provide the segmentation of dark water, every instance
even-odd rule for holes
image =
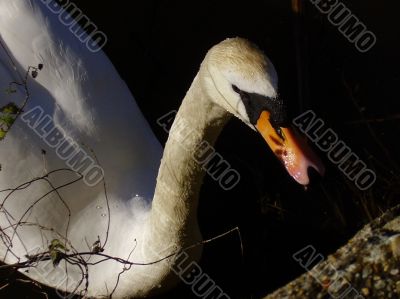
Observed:
[[[280,78],[280,92],[290,105],[292,115],[311,107],[378,176],[374,187],[365,192],[360,191],[320,152],[328,171],[323,179],[316,179],[307,192],[293,182],[259,136],[237,121],[233,121],[227,126],[217,144],[217,149],[241,175],[242,181],[231,191],[224,191],[208,176],[202,189],[199,215],[203,237],[208,238],[239,225],[243,236],[244,254],[242,258],[238,237],[233,235],[206,246],[201,266],[231,298],[257,298],[283,285],[305,271],[290,256],[310,243],[322,254],[327,255],[346,242],[362,225],[385,209],[398,203],[399,183],[398,155],[399,113],[399,88],[400,82],[398,5],[391,1],[343,1],[352,11],[377,37],[377,44],[368,53],[361,53],[314,7],[306,0],[303,30],[295,22],[291,9],[291,1],[274,0],[233,2],[229,1],[148,1],[95,1],[74,1],[110,39],[105,50],[131,89],[138,103],[160,141],[165,143],[167,136],[156,124],[156,119],[169,111],[177,108],[196,73],[206,52],[211,46],[228,37],[243,36],[257,43],[273,61]],[[295,38],[293,33],[300,30],[301,59],[303,70],[303,100],[299,101]],[[196,298],[186,286],[182,285],[164,298]],[[43,298],[28,289],[21,298]],[[16,294],[8,291],[5,298]]]

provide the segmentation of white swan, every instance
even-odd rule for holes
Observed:
[[[237,38],[225,40],[210,50],[181,105],[177,117],[182,121],[173,123],[160,165],[162,149],[133,99],[127,87],[103,52],[92,53],[75,37],[41,1],[25,0],[0,0],[0,30],[2,46],[0,50],[0,87],[4,90],[12,80],[19,82],[29,66],[44,65],[37,78],[28,81],[30,97],[25,110],[25,121],[20,117],[0,145],[0,189],[13,188],[56,169],[68,168],[66,161],[57,156],[56,151],[36,133],[50,130],[34,122],[49,116],[52,120],[50,126],[58,129],[69,143],[89,153],[93,150],[105,174],[111,213],[107,209],[102,184],[91,187],[81,181],[51,193],[29,209],[41,195],[76,178],[75,174],[65,171],[57,172],[17,191],[1,193],[0,226],[0,259],[9,264],[25,260],[25,254],[46,250],[51,240],[60,239],[59,234],[67,234],[72,245],[79,251],[86,251],[99,237],[101,244],[105,242],[109,214],[112,220],[104,253],[137,262],[151,262],[201,240],[196,215],[199,191],[205,170],[193,159],[193,152],[198,154],[202,141],[212,145],[231,115],[235,115],[251,128],[259,131],[293,177],[301,184],[308,184],[307,168],[311,166],[321,171],[320,163],[286,125],[284,107],[277,93],[277,75],[272,64],[259,49],[244,39]],[[141,297],[170,288],[178,280],[170,269],[172,258],[150,266],[135,266],[121,276],[113,298]],[[25,274],[40,282],[64,290],[72,291],[82,274],[77,267],[69,266],[66,281],[64,262],[55,268],[44,263]],[[123,266],[113,260],[89,267],[89,287],[87,295],[99,297],[109,294],[115,285]],[[26,95],[22,87],[10,95],[1,94],[0,107],[10,102],[21,104]],[[199,260],[201,248],[189,251],[192,260]],[[29,223],[39,224],[43,227],[25,225]],[[185,130],[192,133],[184,138]],[[10,241],[12,237],[13,248],[9,248]]]

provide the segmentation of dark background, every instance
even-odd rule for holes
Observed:
[[[224,130],[216,146],[217,151],[241,174],[241,182],[231,191],[224,191],[208,176],[202,188],[199,213],[200,225],[204,238],[209,238],[239,225],[242,234],[244,253],[242,257],[237,234],[206,245],[200,266],[232,298],[258,298],[292,280],[304,271],[291,256],[310,243],[324,256],[332,253],[366,223],[397,203],[400,190],[398,144],[400,111],[398,89],[400,83],[398,5],[393,1],[342,1],[377,37],[377,45],[367,53],[361,53],[308,1],[303,1],[304,15],[299,19],[294,18],[290,0],[240,1],[177,1],[171,0],[123,1],[80,1],[75,2],[109,38],[105,51],[129,86],[139,105],[161,143],[165,143],[167,135],[156,123],[157,119],[171,110],[177,109],[192,81],[208,49],[225,38],[239,36],[250,39],[265,51],[276,67],[280,80],[280,93],[288,102],[293,116],[311,107],[377,175],[377,181],[371,189],[361,193],[327,158],[325,154],[318,151],[328,170],[324,178],[315,178],[307,192],[291,179],[260,137],[235,119]],[[196,298],[188,287],[182,284],[164,298]],[[15,289],[25,289],[24,298],[43,298],[29,287],[15,285],[5,292],[6,296],[13,296]],[[300,53],[300,59],[296,61],[296,53]],[[299,95],[299,85],[303,91]]]

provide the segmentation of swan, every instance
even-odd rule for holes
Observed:
[[[93,53],[46,6],[44,1],[22,0],[0,0],[0,84],[3,91],[12,82],[21,82],[30,67],[35,67],[35,79],[28,73],[28,100],[20,116],[0,144],[0,228],[0,260],[8,264],[24,261],[28,256],[48,250],[49,245],[66,237],[69,241],[64,247],[75,248],[79,253],[93,250],[94,243],[104,248],[104,254],[143,264],[150,263],[202,240],[196,214],[199,192],[205,171],[193,155],[201,155],[204,143],[212,147],[226,123],[233,115],[243,121],[250,129],[259,132],[293,178],[302,185],[309,184],[308,167],[323,172],[321,163],[302,138],[290,128],[285,104],[278,94],[278,79],[274,66],[261,50],[245,39],[239,38],[226,39],[209,50],[175,117],[164,150],[154,135],[126,85],[104,53],[100,51]],[[175,261],[171,258],[149,265],[136,265],[128,268],[111,259],[88,267],[86,296],[101,298],[113,292],[113,298],[139,298],[166,291],[180,281],[171,269]],[[82,274],[79,268],[62,262],[56,268],[47,260],[23,273],[39,282],[64,291],[80,291],[85,289],[85,283],[79,284]],[[85,153],[104,173],[104,180],[96,184],[76,179],[77,175],[55,146],[56,141],[65,143],[76,152]],[[0,97],[0,108],[11,102],[21,106],[27,94],[23,86],[15,86],[15,90]],[[201,245],[187,251],[190,260],[198,261],[201,255]],[[50,129],[57,129],[57,136],[49,137]],[[96,257],[84,259],[95,263],[101,259]]]

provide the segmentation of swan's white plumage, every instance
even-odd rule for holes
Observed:
[[[1,41],[6,47],[17,67],[15,71],[4,49],[0,47],[0,107],[12,101],[21,104],[24,98],[23,89],[10,96],[3,92],[11,81],[20,81],[20,76],[24,76],[28,66],[45,65],[36,80],[29,79],[29,89],[32,96],[25,110],[40,105],[53,119],[55,125],[63,129],[66,135],[85,148],[92,148],[105,171],[112,213],[109,253],[127,258],[136,238],[140,239],[141,229],[139,220],[136,224],[136,218],[144,215],[136,210],[146,210],[146,201],[152,198],[162,152],[162,147],[156,139],[125,84],[103,52],[92,53],[40,1],[0,0],[0,27]],[[66,167],[65,162],[60,160],[50,148],[19,119],[4,141],[0,142],[0,161],[2,168],[0,175],[0,189],[11,188],[42,175],[47,171]],[[72,187],[61,190],[61,194],[71,208],[72,216],[69,234],[76,248],[87,251],[85,239],[91,244],[100,236],[104,242],[107,219],[107,211],[101,184],[91,189],[81,182]],[[54,193],[36,206],[24,221],[38,222],[64,233],[69,213]],[[5,208],[17,219],[41,195],[51,189],[46,183],[38,182],[26,189],[17,192],[6,201]],[[24,254],[39,245],[47,245],[44,236],[42,241],[38,228],[20,228],[15,239],[13,251],[23,258]],[[91,271],[90,287],[105,295],[105,284],[111,290],[121,266],[117,266],[114,272],[114,278],[108,277],[97,279],[103,273],[110,273],[101,268],[97,271]],[[64,173],[50,178],[56,186],[74,177]],[[4,214],[0,214],[0,224],[3,228],[10,224]],[[31,277],[47,284],[46,278],[35,276],[35,271],[31,271]],[[5,256],[5,245],[0,243],[0,258]],[[8,252],[6,262],[12,263],[17,260]],[[147,199],[145,201],[135,198],[136,194]],[[26,248],[18,241],[18,236],[23,240]],[[46,150],[46,156],[41,155],[42,149]],[[113,268],[110,264],[103,267]],[[2,193],[1,200],[6,196]],[[46,238],[51,239],[51,233]]]

